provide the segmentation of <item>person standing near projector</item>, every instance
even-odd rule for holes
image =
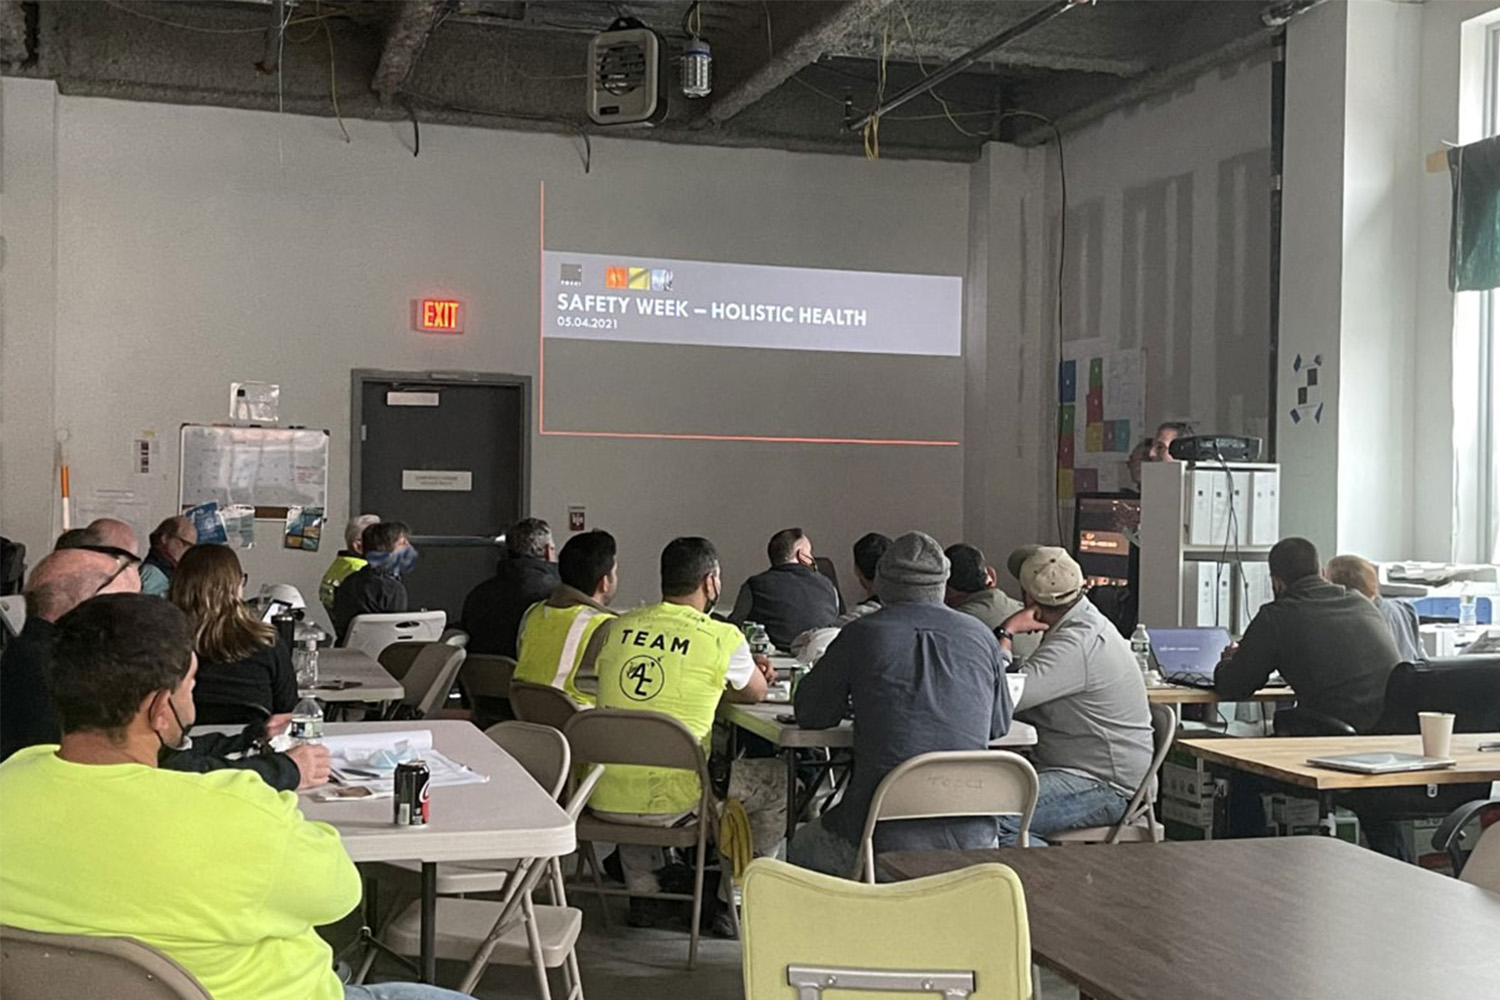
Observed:
[[[807,630],[834,626],[839,616],[839,598],[833,583],[816,570],[811,539],[799,528],[786,528],[774,534],[768,543],[769,569],[745,580],[728,620],[736,626],[751,621],[764,625],[771,643],[779,649],[789,649],[796,638]]]
[[[1170,445],[1179,437],[1192,436],[1193,430],[1191,423],[1179,421],[1171,421],[1160,424],[1152,441],[1147,460],[1153,462],[1162,462],[1177,461],[1170,453]]]

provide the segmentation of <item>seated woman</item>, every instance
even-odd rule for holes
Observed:
[[[242,724],[267,719],[271,733],[283,729],[299,698],[290,651],[272,626],[261,622],[243,601],[244,575],[233,549],[220,545],[196,545],[179,560],[167,596],[170,601],[186,614],[195,632],[195,649],[199,663],[194,696],[198,725]]]

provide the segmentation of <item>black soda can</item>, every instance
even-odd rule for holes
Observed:
[[[409,826],[425,826],[429,823],[430,773],[428,766],[420,760],[398,762],[394,775],[394,821],[396,825]]]

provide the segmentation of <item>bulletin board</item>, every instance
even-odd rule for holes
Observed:
[[[326,507],[328,475],[329,433],[322,429],[242,427],[184,424],[181,428],[180,493],[180,503],[183,509],[214,501],[222,508],[238,505],[254,506],[256,518],[284,518],[291,507]]]
[[[1076,493],[1113,492],[1130,485],[1126,463],[1136,439],[1144,433],[1144,354],[1138,350],[1106,352],[1095,344],[1077,343],[1067,345],[1059,369],[1058,449],[1058,498],[1069,499]]]

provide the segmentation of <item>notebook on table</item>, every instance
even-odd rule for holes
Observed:
[[[1309,758],[1307,763],[1314,766],[1363,774],[1383,774],[1400,772],[1444,769],[1456,766],[1456,760],[1449,758],[1428,757],[1418,754],[1391,752],[1365,752],[1333,755]]]
[[[1168,683],[1199,688],[1212,688],[1214,684],[1214,673],[1224,649],[1232,643],[1227,629],[1220,627],[1193,627],[1189,628],[1149,628],[1152,656],[1163,679]]]

